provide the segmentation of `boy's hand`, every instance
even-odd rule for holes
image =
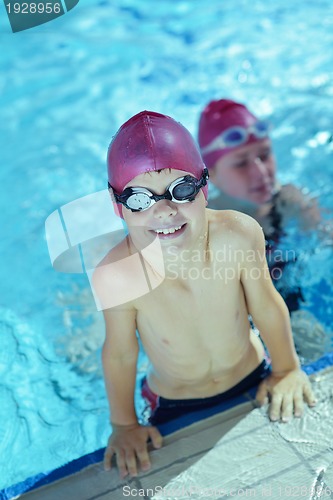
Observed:
[[[256,399],[260,406],[270,401],[269,417],[273,422],[281,418],[283,422],[289,421],[292,416],[301,417],[303,413],[305,400],[310,407],[314,406],[316,402],[310,383],[306,374],[300,369],[297,369],[281,374],[274,374],[274,372],[269,376],[260,384],[256,395]]]
[[[116,455],[116,460],[121,478],[125,478],[128,474],[132,477],[137,475],[137,459],[143,471],[149,470],[151,465],[148,454],[147,445],[148,440],[151,439],[154,448],[160,448],[162,445],[162,437],[157,428],[150,426],[142,426],[137,423],[132,425],[118,425],[112,424],[113,431],[108,441],[108,444],[104,456],[104,470],[111,470],[111,460],[113,455]]]

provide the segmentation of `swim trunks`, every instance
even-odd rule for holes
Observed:
[[[152,391],[148,384],[145,376],[141,383],[141,393],[150,410],[149,423],[155,426],[161,424],[168,422],[189,413],[206,409],[217,405],[227,400],[240,395],[258,384],[271,373],[271,366],[268,358],[263,360],[259,366],[236,385],[224,392],[214,396],[205,398],[183,399],[169,399],[159,396]]]

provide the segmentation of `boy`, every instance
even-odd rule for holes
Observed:
[[[300,368],[293,344],[287,308],[272,284],[266,266],[264,240],[260,226],[249,216],[233,211],[214,211],[207,208],[207,172],[197,148],[188,131],[171,118],[157,113],[145,111],[133,117],[120,128],[110,145],[108,153],[109,187],[119,212],[128,226],[129,235],[105,257],[94,273],[93,284],[104,313],[107,334],[102,355],[106,388],[111,410],[112,433],[105,454],[105,469],[111,468],[111,457],[115,455],[121,476],[137,475],[137,460],[144,471],[151,467],[146,447],[149,437],[157,449],[163,441],[156,427],[139,425],[134,407],[134,392],[138,351],[137,329],[150,363],[142,394],[151,402],[152,414],[150,421],[154,425],[174,418],[182,413],[213,405],[258,383],[257,399],[261,405],[271,398],[270,419],[288,421],[292,415],[301,416],[303,409],[303,396],[310,405],[316,404],[308,380]],[[270,352],[272,371],[268,367],[262,342],[249,327],[248,314],[252,315]],[[139,282],[141,274],[136,264],[138,255],[147,277],[156,285],[148,294]],[[126,294],[132,283],[136,286],[136,297],[130,299]]]

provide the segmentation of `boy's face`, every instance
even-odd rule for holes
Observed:
[[[164,199],[158,201],[145,210],[141,211],[135,212],[123,207],[123,213],[124,219],[129,229],[131,237],[136,248],[140,250],[146,247],[158,237],[162,249],[171,246],[181,249],[192,247],[205,231],[206,222],[205,213],[205,209],[207,202],[201,189],[192,202],[180,203]],[[165,169],[158,172],[152,172],[141,174],[130,181],[125,187],[139,187],[146,188],[154,194],[160,195],[164,194],[170,184],[177,179],[189,174],[185,171],[169,169]]]
[[[275,175],[276,166],[274,157],[272,152],[271,141],[267,138],[239,147],[227,154],[219,160],[210,172],[210,180],[223,192],[232,197],[253,203],[259,205],[269,202],[273,196],[276,182]]]

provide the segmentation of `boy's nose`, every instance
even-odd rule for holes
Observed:
[[[167,218],[171,216],[171,217],[177,214],[177,207],[175,203],[175,202],[168,200],[164,199],[159,201],[154,205],[154,217],[159,218]]]

